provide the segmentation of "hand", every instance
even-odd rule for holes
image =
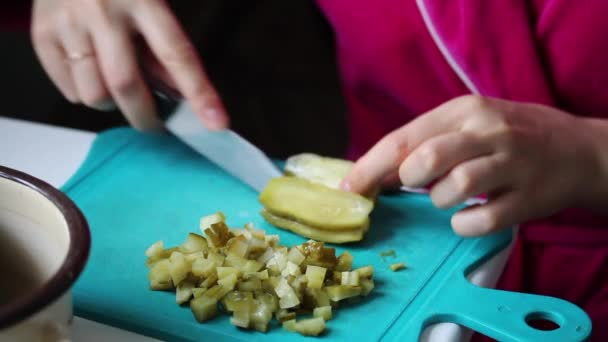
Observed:
[[[32,21],[32,37],[34,48],[46,72],[67,99],[74,103],[82,102],[88,106],[102,110],[117,104],[134,127],[141,130],[160,129],[161,123],[155,115],[155,108],[152,96],[143,76],[135,41],[141,39],[156,60],[155,64],[163,69],[152,73],[166,76],[164,82],[175,87],[191,105],[207,127],[214,129],[225,128],[228,124],[228,118],[217,93],[206,76],[195,49],[164,0],[34,0]]]
[[[399,178],[404,185],[411,187],[431,186],[430,194],[434,205],[440,208],[453,207],[470,197],[484,194],[488,196],[488,203],[460,210],[452,218],[452,226],[457,233],[467,236],[481,235],[532,219],[545,216],[584,200],[585,192],[589,190],[589,181],[599,179],[600,168],[594,151],[597,139],[592,141],[588,121],[547,106],[486,98],[470,95],[449,101],[386,136],[358,161],[351,172],[342,183],[344,189],[363,193],[389,178]]]

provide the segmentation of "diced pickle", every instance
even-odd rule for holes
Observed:
[[[360,283],[362,290],[361,294],[364,296],[367,296],[374,288],[374,281],[371,279],[362,279]]]
[[[304,254],[298,248],[294,247],[291,247],[287,256],[288,260],[289,261],[297,265],[300,265],[305,259],[306,258]]]
[[[319,289],[322,287],[324,280],[326,272],[326,268],[312,265],[308,265],[306,269],[307,284],[308,288]]]
[[[359,277],[362,278],[371,278],[373,275],[374,270],[373,266],[369,265],[369,266],[362,267],[355,270],[355,271],[359,273]]]
[[[219,222],[213,224],[208,228],[204,230],[206,236],[210,243],[214,247],[221,247],[225,246],[229,239],[233,236],[224,222]]]
[[[250,313],[247,309],[247,311],[234,311],[233,315],[230,320],[230,323],[235,326],[243,328],[248,328],[250,323]]]
[[[221,300],[226,310],[231,312],[238,311],[250,311],[252,307],[253,303],[253,293],[246,291],[231,291]]]
[[[159,260],[168,259],[173,252],[178,250],[178,248],[176,247],[171,247],[173,248],[168,248],[164,249],[156,254],[154,257],[151,257],[147,258],[146,262],[146,266],[148,267],[152,267],[155,263],[159,261]]]
[[[174,285],[178,285],[187,277],[189,270],[188,265],[183,254],[179,252],[173,252],[170,258],[169,271]]]
[[[329,297],[331,301],[337,302],[342,300],[348,298],[354,297],[360,295],[362,291],[361,287],[357,286],[337,285],[333,285],[325,288]]]
[[[342,272],[346,271],[350,271],[352,267],[353,257],[349,252],[345,251],[339,256],[337,260],[336,271],[340,271]]]
[[[327,305],[329,306],[318,307],[314,308],[313,313],[313,317],[320,317],[327,321],[331,319],[332,319],[332,310],[331,306]]]
[[[198,298],[202,296],[207,290],[207,288],[203,288],[197,287],[192,289],[192,294],[194,298]]]
[[[237,268],[231,267],[217,267],[216,270],[218,278],[218,279],[222,279],[233,274],[237,276],[237,278],[240,274],[240,272]]]
[[[202,322],[206,321],[214,317],[217,313],[217,304],[218,300],[215,298],[208,297],[204,295],[190,301],[190,306],[193,313],[198,322]]]
[[[239,235],[230,239],[226,244],[225,249],[226,247],[227,254],[232,254],[242,258],[244,258],[247,256],[249,247],[246,239],[243,235]]]
[[[296,324],[296,320],[294,319],[289,319],[291,320],[287,320],[282,323],[283,328],[291,332],[296,332],[295,326]]]
[[[234,289],[236,285],[237,281],[237,275],[233,273],[229,275],[228,275],[223,278],[221,278],[217,281],[218,285],[222,286],[230,291]]]
[[[400,263],[396,263],[392,264],[389,266],[391,270],[395,272],[406,268],[406,267],[405,263],[401,262]]]
[[[173,284],[169,269],[170,264],[168,259],[163,259],[158,262],[151,268],[149,272],[150,288],[154,290],[168,290],[173,288]]]
[[[188,301],[192,296],[192,291],[195,285],[194,281],[190,279],[187,279],[183,281],[176,287],[176,303],[180,305]]]
[[[329,306],[330,302],[329,297],[325,289],[311,289],[309,288],[305,291],[307,291],[308,296],[312,297],[313,304],[312,307],[318,307]]]
[[[209,228],[213,224],[219,223],[221,222],[225,222],[225,217],[223,213],[218,211],[214,214],[202,217],[200,220],[200,228],[203,233],[205,229]]]
[[[272,320],[272,315],[273,311],[271,307],[267,304],[263,302],[259,301],[254,301],[253,307],[252,307],[250,315],[250,325],[254,327],[256,330],[265,332],[267,330],[269,322]]]
[[[299,333],[306,336],[317,336],[322,333],[325,329],[325,321],[319,317],[307,319],[296,321],[295,326],[295,330]]]
[[[214,272],[204,279],[199,285],[200,287],[209,288],[210,288],[216,285],[217,283],[218,277],[216,273]]]
[[[262,287],[261,280],[257,278],[252,278],[248,280],[241,281],[237,284],[237,288],[242,291],[258,291],[262,289]]]
[[[206,240],[203,236],[193,233],[189,233],[187,238],[178,248],[179,251],[183,253],[190,253],[201,252],[206,253],[208,249],[208,244]]]
[[[279,307],[282,309],[286,309],[295,307],[299,305],[300,301],[294,290],[292,289],[288,294],[284,296],[279,299]]]
[[[276,318],[279,322],[283,322],[289,320],[294,320],[296,317],[296,313],[294,312],[283,309],[279,309],[281,310],[276,311]]]
[[[341,285],[355,286],[359,286],[359,273],[355,271],[351,271],[353,272],[342,272],[341,281]]]
[[[260,195],[260,200],[267,211],[277,216],[289,219],[295,219],[303,224],[320,229],[336,231],[359,229],[368,222],[368,217],[373,208],[373,202],[362,196],[354,193],[333,189],[295,177],[279,177],[271,180]]]
[[[162,239],[153,244],[146,250],[145,255],[150,258],[152,258],[159,257],[162,252],[164,247]]]

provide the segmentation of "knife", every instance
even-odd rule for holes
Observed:
[[[258,192],[261,192],[271,179],[282,175],[282,173],[274,163],[268,158],[264,152],[232,130],[212,131],[206,128],[186,101],[181,99],[173,93],[155,83],[153,94],[161,116],[165,121],[165,125],[169,132],[196,151],[220,167]]]

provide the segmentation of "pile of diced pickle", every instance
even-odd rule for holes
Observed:
[[[291,248],[279,245],[279,235],[269,235],[249,224],[242,229],[230,229],[226,224],[224,215],[220,212],[201,218],[201,229],[206,236],[190,233],[185,242],[176,247],[164,248],[163,241],[158,241],[148,248],[146,252],[150,286],[153,290],[175,290],[177,304],[189,304],[196,319],[201,322],[211,319],[222,311],[232,315],[230,323],[238,327],[266,332],[274,316],[285,329],[305,335],[317,336],[325,330],[325,322],[332,318],[332,311],[340,301],[357,296],[367,296],[374,287],[372,265],[352,270],[353,257],[347,251],[336,257],[334,248],[325,247],[324,243],[311,240]],[[308,318],[295,317],[303,313]]]

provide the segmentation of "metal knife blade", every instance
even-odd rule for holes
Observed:
[[[177,108],[166,120],[167,129],[192,148],[219,166],[257,191],[261,192],[270,179],[281,176],[281,172],[277,167],[262,151],[245,139],[231,130],[213,131],[207,129],[185,101],[181,101]]]

